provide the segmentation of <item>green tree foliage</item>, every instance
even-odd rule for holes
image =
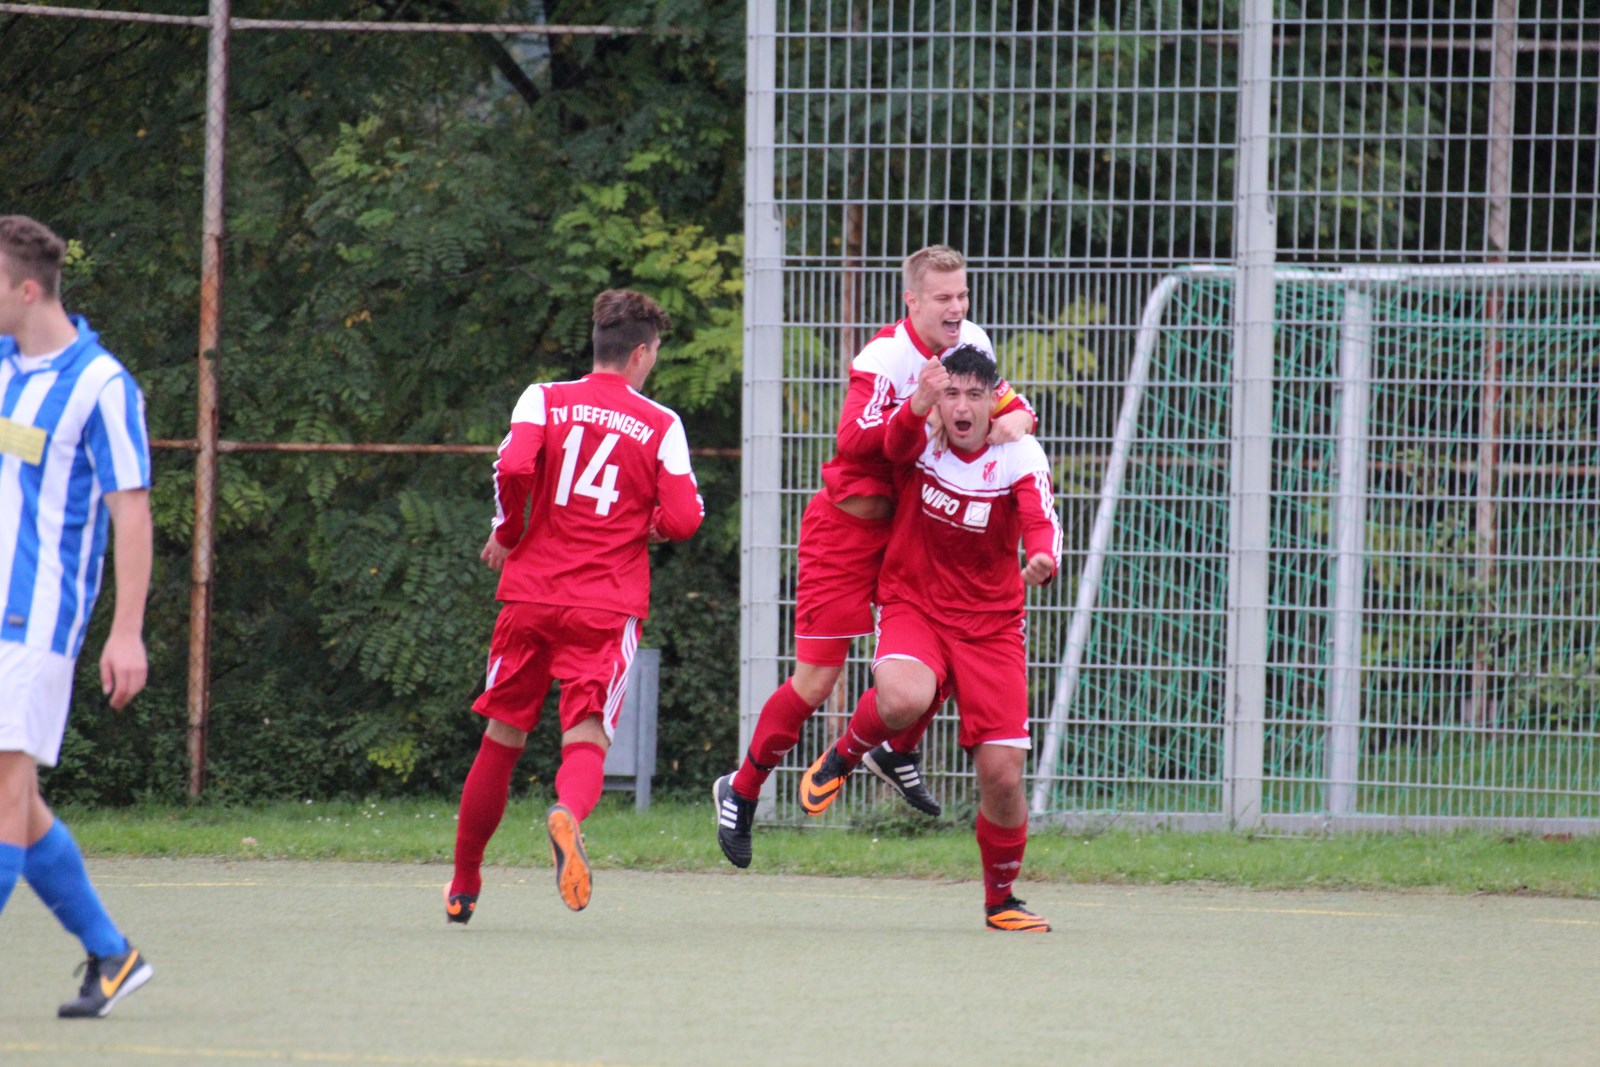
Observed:
[[[587,372],[590,303],[602,287],[633,286],[656,296],[674,318],[650,391],[684,415],[692,449],[737,444],[740,296],[743,4],[508,2],[343,3],[305,0],[234,16],[641,26],[637,35],[481,37],[235,31],[230,84],[221,385],[221,434],[236,441],[496,444],[525,385]],[[224,799],[457,790],[482,725],[471,712],[494,615],[494,576],[476,559],[490,520],[490,456],[227,452],[221,461],[213,605],[208,796]],[[6,210],[37,215],[79,241],[67,303],[90,317],[142,380],[153,438],[193,437],[204,116],[204,30],[0,15],[0,162],[7,174]],[[86,655],[64,762],[47,786],[55,798],[111,801],[182,796],[186,777],[187,598],[194,484],[187,453],[157,452],[158,565],[148,628],[151,688],[124,714],[106,714]],[[737,464],[709,454],[696,460],[709,520],[693,544],[655,548],[659,604],[645,640],[663,649],[661,789],[693,785],[734,756],[736,681],[712,650],[732,643],[737,606]],[[549,781],[551,771],[530,755],[526,778]]]

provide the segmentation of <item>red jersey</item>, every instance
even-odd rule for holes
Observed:
[[[925,423],[906,406],[890,422],[887,443],[890,458],[903,464],[893,526],[879,582],[879,603],[908,602],[937,622],[974,638],[1019,626],[1026,598],[1018,554],[1019,540],[1027,557],[1047,553],[1059,571],[1064,536],[1055,510],[1049,460],[1033,436],[967,453],[928,438]]]
[[[837,454],[822,467],[824,485],[835,500],[854,495],[894,496],[893,468],[884,458],[885,428],[895,409],[915,391],[920,370],[928,360],[940,358],[947,350],[932,351],[913,330],[909,318],[884,327],[852,361],[847,392],[836,434]],[[996,386],[995,416],[1023,409],[1034,415],[1032,408],[1003,380]],[[956,345],[973,344],[994,359],[994,349],[985,331],[968,320],[962,320]]]
[[[636,392],[619,374],[594,372],[577,381],[530,385],[519,400],[495,465],[496,513],[493,536],[511,550],[501,573],[497,595],[500,600],[602,608],[641,618],[647,617],[650,587],[649,538],[654,533],[671,540],[685,540],[699,527],[705,511],[690,464],[686,435],[676,413]],[[532,516],[525,533],[524,510],[531,502]]]

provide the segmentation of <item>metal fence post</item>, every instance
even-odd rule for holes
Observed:
[[[1368,479],[1368,417],[1370,402],[1371,309],[1369,292],[1360,285],[1345,286],[1340,341],[1340,391],[1337,448],[1337,491],[1334,515],[1334,586],[1331,598],[1331,638],[1325,706],[1328,733],[1325,764],[1327,809],[1331,815],[1349,814],[1354,810],[1359,773],[1362,666],[1362,611],[1366,565],[1366,539]]]
[[[190,642],[188,682],[188,750],[190,765],[188,789],[191,796],[200,796],[206,781],[206,746],[209,712],[209,651],[218,430],[216,362],[219,354],[222,293],[222,245],[224,229],[224,187],[230,0],[212,0],[208,51],[205,167],[203,206],[202,272],[197,375],[197,452],[195,474],[195,515],[191,578]]]
[[[1262,815],[1267,614],[1271,536],[1271,453],[1276,235],[1270,183],[1273,17],[1271,0],[1249,0],[1242,11],[1240,72],[1238,161],[1235,173],[1237,294],[1234,306],[1234,338],[1229,557],[1224,809],[1231,824],[1244,830],[1257,825]]]
[[[779,589],[782,533],[783,333],[784,308],[783,275],[784,234],[775,199],[775,147],[776,23],[775,0],[750,0],[748,11],[749,64],[747,88],[743,398],[741,485],[740,755],[746,750],[762,702],[779,682]]]

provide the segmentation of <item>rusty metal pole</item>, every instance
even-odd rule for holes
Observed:
[[[216,364],[220,340],[227,77],[231,0],[211,0],[207,79],[203,208],[202,272],[198,352],[195,505],[191,583],[187,745],[190,762],[189,795],[199,797],[206,783],[206,746],[209,712],[209,640],[213,563],[218,425]]]
[[[1494,721],[1498,712],[1488,684],[1497,658],[1490,615],[1497,582],[1497,488],[1501,431],[1503,324],[1505,313],[1505,291],[1496,285],[1485,293],[1485,333],[1480,403],[1476,517],[1476,582],[1479,604],[1475,630],[1471,692],[1466,718],[1471,723],[1481,725]],[[1518,25],[1517,0],[1496,0],[1490,89],[1487,241],[1493,263],[1507,263],[1510,239],[1511,162]]]

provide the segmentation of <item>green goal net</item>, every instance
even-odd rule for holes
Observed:
[[[1600,329],[1600,265],[1279,271],[1276,283],[1271,447],[1272,487],[1265,705],[1233,709],[1262,723],[1266,742],[1258,765],[1229,750],[1225,693],[1228,674],[1234,312],[1232,272],[1201,267],[1162,279],[1146,309],[1089,541],[1078,556],[1076,601],[1049,695],[1032,801],[1038,813],[1137,813],[1173,821],[1216,819],[1227,776],[1260,778],[1263,817],[1547,820],[1600,818]]]

